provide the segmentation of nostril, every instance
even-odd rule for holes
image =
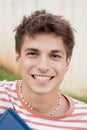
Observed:
[[[49,69],[47,68],[38,68],[38,69],[41,73],[45,73],[49,71]]]
[[[41,72],[45,73],[49,71],[49,66],[45,64],[39,64],[38,66],[38,70]]]

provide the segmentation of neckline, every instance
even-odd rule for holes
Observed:
[[[21,80],[17,81],[16,85],[17,93],[19,99],[22,105],[23,109],[25,109],[31,113],[31,115],[35,115],[33,116],[46,119],[57,120],[61,118],[64,118],[72,114],[74,109],[74,104],[70,97],[69,96],[62,93],[62,95],[65,99],[66,97],[67,102],[68,100],[69,105],[69,109],[68,109],[66,113],[65,111],[65,113],[58,116],[49,116],[38,112],[34,110],[29,108],[22,100],[20,93],[20,81]]]

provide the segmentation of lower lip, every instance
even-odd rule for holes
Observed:
[[[35,82],[40,85],[48,85],[46,84],[50,83],[51,80],[44,81],[36,79],[34,79],[34,83]]]

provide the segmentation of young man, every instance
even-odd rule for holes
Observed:
[[[2,113],[9,108],[13,108],[28,125],[34,130],[84,130],[82,129],[87,130],[87,104],[81,102],[77,100],[73,99],[66,95],[59,92],[59,87],[64,77],[64,75],[68,69],[72,54],[73,48],[75,43],[74,38],[74,30],[71,26],[69,22],[65,20],[60,16],[58,16],[48,13],[44,10],[40,11],[36,11],[28,17],[24,17],[23,20],[19,26],[15,29],[16,33],[15,37],[16,43],[16,60],[22,77],[21,81],[10,82],[6,81],[0,82],[0,113]]]

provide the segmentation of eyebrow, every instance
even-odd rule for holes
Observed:
[[[25,52],[30,51],[40,51],[38,49],[34,48],[27,48],[26,47]]]
[[[64,55],[64,51],[62,50],[51,50],[51,53],[59,53]]]

